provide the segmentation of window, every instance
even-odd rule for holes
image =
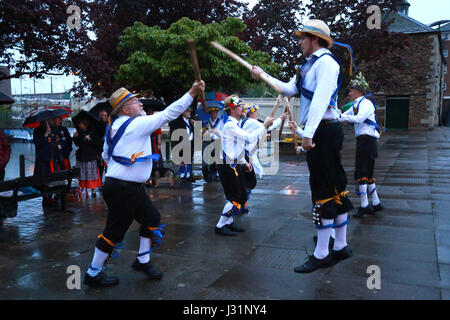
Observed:
[[[448,50],[444,50],[443,53],[445,58],[448,58]]]
[[[448,67],[446,66],[444,66],[444,74],[445,76],[448,72]]]
[[[443,91],[447,91],[447,84],[448,83],[444,82],[443,87]]]

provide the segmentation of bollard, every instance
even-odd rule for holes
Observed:
[[[25,157],[22,153],[19,157],[20,163],[20,178],[24,178],[25,176]]]

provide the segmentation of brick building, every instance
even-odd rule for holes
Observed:
[[[445,64],[440,32],[408,16],[408,9],[409,5],[407,1],[403,1],[403,6],[399,7],[399,10],[383,17],[384,22],[389,24],[389,33],[402,33],[407,37],[408,47],[400,51],[405,60],[402,60],[403,67],[401,71],[395,71],[395,85],[382,88],[383,92],[378,92],[375,97],[378,105],[383,106],[376,111],[379,121],[384,124],[386,128],[396,129],[419,128],[433,128],[442,124],[443,109],[444,68]]]
[[[443,46],[443,53],[446,63],[444,66],[444,77],[443,94],[444,98],[443,105],[443,121],[447,126],[450,125],[450,87],[449,89],[450,83],[450,75],[448,71],[448,66],[450,62],[449,56],[450,46],[450,22],[444,25],[439,27],[438,29],[441,33]]]

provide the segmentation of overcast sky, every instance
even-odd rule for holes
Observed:
[[[425,24],[429,24],[441,20],[450,20],[450,0],[409,0],[410,5],[409,15],[413,18]],[[33,79],[22,79],[22,82],[18,79],[11,79],[12,94],[29,93],[34,93],[34,84]],[[76,78],[72,76],[67,77],[63,76],[58,77],[54,76],[52,80],[53,84],[53,92],[63,92],[71,88]],[[49,93],[51,90],[51,82],[49,77],[48,79],[35,80],[36,93]],[[251,9],[258,0],[247,0],[243,2],[248,2]],[[305,2],[308,0],[302,0]]]

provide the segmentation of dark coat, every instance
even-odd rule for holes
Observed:
[[[11,146],[10,142],[8,138],[4,133],[2,129],[0,129],[0,169],[4,169],[9,161],[11,152]]]
[[[52,128],[52,134],[55,140],[55,144],[56,146],[60,145],[61,149],[57,148],[56,150],[61,154],[63,158],[69,158],[70,154],[72,150],[72,139],[67,128],[66,128],[62,126],[58,126],[60,127],[56,127]]]
[[[85,132],[82,131],[77,128],[78,136],[73,138],[73,141],[78,148],[76,152],[76,157],[77,161],[85,162],[90,161],[97,160],[97,155],[102,152],[103,144],[103,137],[95,130],[89,130]],[[90,140],[85,137],[89,134]]]
[[[52,161],[55,157],[53,145],[52,136],[50,135],[46,137],[45,136],[46,127],[40,126],[35,128],[33,134],[33,142],[35,145],[35,161]]]

